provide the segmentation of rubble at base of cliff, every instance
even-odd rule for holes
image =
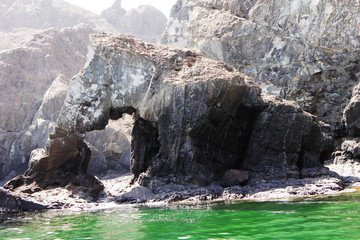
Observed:
[[[94,211],[111,208],[115,208],[125,204],[137,204],[152,206],[152,205],[175,204],[187,204],[211,201],[279,201],[302,200],[356,192],[360,187],[360,162],[351,162],[353,163],[341,164],[326,163],[326,165],[330,170],[328,175],[315,178],[274,180],[251,180],[243,185],[235,185],[223,188],[218,181],[206,186],[196,186],[175,184],[167,178],[160,179],[158,178],[152,180],[158,185],[150,187],[139,186],[138,182],[132,184],[133,174],[126,174],[116,178],[100,180],[104,186],[104,191],[100,194],[96,200],[81,191],[73,191],[70,186],[64,187],[50,187],[31,194],[23,192],[19,189],[13,192],[0,189],[0,211],[13,212],[23,211],[56,210],[79,211]],[[5,207],[4,203],[5,199],[9,199],[11,195],[11,200],[17,199],[17,204],[8,200],[12,205]]]

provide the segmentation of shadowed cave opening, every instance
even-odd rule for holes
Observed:
[[[234,113],[232,116],[226,114],[219,108],[213,108],[210,113],[209,117],[203,121],[196,124],[192,132],[190,133],[197,151],[197,156],[195,161],[199,164],[211,171],[198,172],[199,175],[204,174],[203,178],[206,179],[205,175],[210,173],[212,181],[221,179],[226,171],[232,169],[242,170],[242,164],[247,151],[254,125],[259,114],[259,110],[241,105]],[[204,184],[210,183],[205,181]]]
[[[131,130],[131,149],[126,156],[130,162],[129,171],[131,170],[136,180],[143,173],[148,172],[151,176],[166,177],[170,174],[189,176],[193,183],[200,185],[205,185],[215,180],[220,180],[225,171],[231,169],[241,169],[242,162],[248,147],[254,123],[258,115],[258,109],[241,106],[230,116],[224,113],[220,108],[214,108],[210,111],[210,115],[192,124],[192,130],[186,133],[185,129],[180,131],[183,135],[179,135],[167,133],[164,140],[164,136],[159,137],[159,124],[170,124],[165,121],[154,122],[148,121],[140,117],[134,108],[130,107],[110,111],[111,120],[105,130],[115,123],[118,125],[124,124],[123,120],[125,116],[133,118],[131,123],[127,122],[128,126],[128,135]],[[116,165],[109,165],[106,174],[109,179],[109,173],[123,174],[127,172],[116,171]],[[88,172],[94,174],[93,169],[99,170],[100,166],[95,165],[100,162],[97,160],[91,162]],[[184,151],[184,145],[190,145],[189,149]],[[174,148],[174,142],[178,142],[179,146]],[[120,138],[113,138],[117,141],[122,141]],[[177,154],[171,149],[178,149]],[[92,132],[86,134],[91,136]],[[162,142],[165,146],[160,146]],[[121,146],[121,142],[117,143]],[[104,143],[104,145],[111,143]]]
[[[105,128],[101,130],[96,130],[86,133],[85,141],[91,151],[91,158],[87,172],[100,178],[101,179],[109,179],[118,177],[122,175],[130,173],[130,153],[131,133],[134,122],[132,114],[121,114],[116,111],[112,111],[111,118]]]

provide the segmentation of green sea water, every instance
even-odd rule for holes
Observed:
[[[284,202],[229,202],[203,203],[194,205],[182,204],[175,204],[168,206],[155,207],[135,206],[120,206],[116,208],[94,212],[80,213],[52,212],[35,213],[13,216],[3,216],[3,220],[0,224],[0,239],[360,239],[360,194],[352,194],[318,199]]]

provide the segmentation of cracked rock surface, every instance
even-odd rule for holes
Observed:
[[[150,186],[157,183],[153,179],[171,176],[167,179],[174,182],[181,181],[186,184],[205,185],[221,179],[227,170],[234,169],[248,171],[250,178],[284,179],[292,177],[316,176],[327,170],[322,168],[322,158],[329,150],[331,139],[323,130],[327,127],[310,114],[303,112],[300,107],[293,102],[285,101],[269,96],[261,97],[261,90],[250,78],[221,62],[206,59],[196,52],[159,45],[148,44],[128,35],[96,34],[94,38],[94,54],[90,62],[80,74],[72,78],[69,90],[54,131],[50,136],[50,147],[42,158],[35,160],[24,175],[45,186],[52,185],[66,185],[77,175],[86,174],[90,152],[83,140],[85,132],[104,128],[110,119],[115,120],[126,114],[133,114],[135,120],[132,132],[131,155],[131,168],[135,179],[143,186]]]

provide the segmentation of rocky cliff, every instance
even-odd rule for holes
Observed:
[[[318,116],[331,125],[336,134],[341,135],[344,128],[342,120],[342,114],[351,97],[353,87],[358,83],[357,75],[360,71],[360,1],[352,0],[341,1],[329,0],[306,1],[294,0],[266,1],[262,0],[249,0],[245,1],[235,0],[228,1],[216,0],[179,0],[173,8],[167,29],[161,42],[170,45],[199,49],[205,56],[232,64],[237,69],[253,77],[262,87],[264,92],[280,95],[286,99],[296,100],[303,109]]]
[[[65,2],[61,0],[38,0],[34,1],[30,0],[4,0],[0,5],[0,30],[6,32],[11,32],[16,31],[19,29],[45,29],[53,27],[60,28],[72,27],[81,23],[87,24],[97,31],[107,31],[114,32],[116,31],[107,21],[96,14]]]
[[[51,29],[34,35],[33,39],[23,43],[24,47],[7,50],[0,52],[0,97],[2,103],[0,107],[0,139],[1,144],[0,159],[0,175],[3,179],[7,174],[13,175],[26,169],[31,150],[38,147],[44,147],[47,139],[49,125],[56,120],[64,100],[69,80],[72,76],[76,74],[86,61],[87,47],[89,43],[89,34],[93,33],[92,29],[84,25],[80,25],[74,28],[59,30]]]
[[[221,62],[209,60],[195,52],[146,43],[126,35],[115,36],[107,34],[99,34],[94,37],[94,56],[84,70],[72,79],[69,90],[54,131],[51,135],[48,151],[32,159],[30,167],[23,176],[8,183],[7,188],[15,188],[24,183],[37,182],[40,186],[57,185],[65,186],[78,176],[86,173],[91,153],[83,140],[86,132],[105,128],[110,119],[116,120],[124,114],[134,114],[135,121],[132,132],[132,140],[131,171],[142,186],[156,186],[158,179],[187,184],[205,185],[215,181],[222,181],[224,185],[233,185],[228,180],[230,175],[239,177],[230,179],[238,184],[244,183],[249,179],[281,179],[317,176],[325,171],[322,162],[331,148],[331,138],[324,133],[326,125],[318,121],[315,116],[304,112],[293,102],[283,101],[269,96],[260,97],[261,90],[250,78]]]
[[[154,42],[158,42],[166,26],[167,18],[161,11],[149,5],[140,6],[139,8],[126,11],[121,6],[121,0],[117,0],[110,8],[104,10],[100,16],[96,14],[65,2],[61,0],[45,0],[27,1],[21,0],[9,1],[7,0],[0,3],[0,32],[0,36],[3,35],[4,41],[0,46],[0,50],[6,43],[7,49],[22,42],[26,35],[31,34],[35,29],[42,30],[53,27],[60,28],[72,27],[78,24],[83,23],[92,27],[95,31],[102,32],[111,32],[128,33],[146,41]],[[29,29],[33,29],[30,33]]]
[[[0,6],[0,36],[2,40],[0,44],[0,100],[1,104],[0,109],[0,182],[23,172],[27,167],[30,154],[33,149],[45,147],[48,136],[61,109],[67,90],[70,78],[77,73],[85,64],[91,34],[97,31],[117,31],[107,20],[95,14],[59,0],[37,0],[35,1],[1,1]],[[118,122],[109,126],[103,131],[89,134],[86,140],[93,151],[93,155],[89,168],[92,174],[101,174],[110,173],[117,169],[122,172],[129,168],[129,153],[130,149],[129,134],[125,135],[120,131]],[[162,13],[146,6],[144,11],[133,11],[132,18],[141,17],[142,21],[132,22],[127,22],[129,29],[139,29],[135,34],[141,34],[141,29],[146,29],[146,35],[158,39],[160,35],[159,29],[164,29],[166,21]],[[119,6],[115,5],[108,10],[115,14],[121,13],[121,1],[118,1]],[[80,23],[85,23],[90,26],[81,25],[75,26]],[[57,29],[43,30],[50,27]],[[124,15],[123,20],[128,18]],[[148,16],[150,10],[152,15]]]
[[[121,0],[116,0],[110,8],[106,9],[101,13],[101,17],[105,18],[118,32],[131,34],[145,41],[155,43],[160,41],[160,38],[166,27],[167,17],[159,10],[149,5],[144,5],[140,6],[136,9],[132,9],[127,11],[121,7]]]
[[[63,105],[69,84],[69,79],[81,69],[87,60],[88,47],[90,43],[90,35],[95,31],[85,25],[80,25],[76,27],[61,30],[51,29],[38,32],[31,40],[22,43],[22,47],[0,52],[0,76],[1,92],[0,97],[2,104],[0,108],[0,143],[1,147],[0,156],[0,180],[6,180],[26,170],[32,150],[45,147],[50,132],[53,127]],[[87,139],[92,147],[94,154],[90,165],[94,174],[104,174],[108,171],[116,170],[114,156],[118,155],[123,156],[130,148],[129,139],[113,124],[102,132],[94,133]],[[111,143],[111,139],[117,139],[120,143]],[[127,158],[123,160],[124,164],[130,159],[127,153]],[[107,150],[105,155],[105,147],[108,143]],[[129,171],[129,162],[127,168]]]

